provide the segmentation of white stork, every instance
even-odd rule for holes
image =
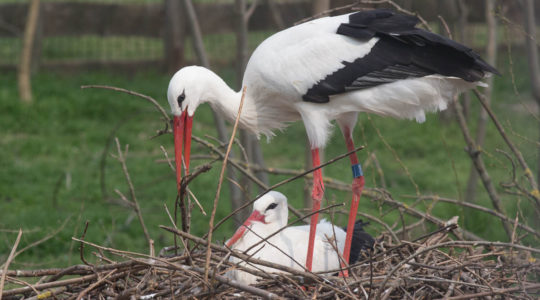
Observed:
[[[447,38],[415,27],[419,20],[413,16],[398,14],[388,10],[373,10],[313,20],[276,33],[261,43],[253,53],[247,65],[242,84],[248,88],[239,121],[241,127],[259,135],[263,134],[270,138],[276,129],[283,129],[289,122],[303,120],[312,149],[313,166],[320,166],[319,148],[324,147],[331,132],[331,121],[336,120],[345,138],[347,148],[350,152],[354,147],[352,132],[356,122],[358,112],[366,112],[389,117],[412,119],[422,123],[425,119],[425,112],[444,110],[456,94],[480,84],[480,80],[492,73],[498,74],[497,70],[485,62],[470,49]],[[210,70],[195,65],[180,69],[171,79],[167,95],[174,118],[174,130],[178,181],[180,181],[182,146],[184,151],[185,165],[189,168],[189,151],[191,124],[195,110],[201,104],[207,102],[216,110],[230,120],[236,120],[242,93],[233,91],[223,80]],[[349,257],[352,230],[364,181],[363,173],[356,154],[350,154],[353,176],[353,196],[343,257]],[[321,173],[319,169],[315,173],[312,194],[314,212],[319,210],[324,191]],[[311,226],[306,265],[309,270],[312,266],[313,248],[318,214],[311,216]]]
[[[289,227],[282,229],[287,225],[288,215],[287,198],[281,193],[274,191],[270,191],[254,202],[252,215],[237,230],[233,236],[226,242],[226,246],[234,250],[244,252],[251,257],[290,267],[299,270],[304,270],[303,265],[306,259],[305,246],[308,242],[308,237],[310,230],[309,225]],[[341,252],[344,248],[346,233],[342,228],[335,226],[323,219],[317,226],[317,231],[314,241],[314,253],[315,259],[312,268],[312,272],[322,272],[340,269],[339,257],[336,249]],[[354,234],[352,240],[352,245],[350,264],[355,263],[361,251],[372,248],[374,241],[370,235],[363,231],[363,223],[360,221],[354,224]],[[231,278],[247,284],[252,284],[256,282],[257,277],[244,271],[235,269],[226,273]],[[247,264],[238,258],[231,256],[230,261],[246,267],[262,270],[266,272],[280,272],[280,270],[264,266]],[[266,241],[260,242],[267,237]]]

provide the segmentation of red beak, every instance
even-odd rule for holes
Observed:
[[[266,224],[264,215],[262,215],[259,211],[255,210],[248,218],[237,230],[232,237],[232,238],[227,241],[226,246],[230,247],[236,243],[244,234],[248,226],[249,226],[255,221],[257,221]]]
[[[192,123],[193,117],[190,117],[187,112],[187,109],[185,109],[180,116],[174,116],[173,121],[173,127],[175,150],[175,157],[177,180],[177,185],[178,193],[180,190],[180,185],[182,177],[182,168],[184,168],[186,175],[189,174],[190,152],[192,129]]]

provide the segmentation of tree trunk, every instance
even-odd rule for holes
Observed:
[[[486,20],[488,32],[486,49],[487,55],[487,62],[491,65],[496,65],[497,49],[497,24],[495,14],[495,0],[486,0]],[[471,167],[467,184],[465,198],[465,202],[475,202],[476,190],[478,178],[478,174],[474,166]],[[482,147],[484,143],[486,132],[486,128],[488,120],[488,113],[483,109],[481,109],[479,115],[476,136],[476,144],[478,147]],[[489,77],[485,82],[490,86],[485,89],[485,98],[488,105],[491,101],[491,98],[493,81],[493,77]]]
[[[321,13],[330,9],[330,0],[313,0],[312,3],[312,14],[315,15]]]
[[[254,3],[248,8],[245,0],[235,0],[237,27],[236,33],[237,49],[236,70],[237,86],[240,90],[241,88],[243,76],[249,57],[248,38],[248,27],[249,19],[254,9],[256,4]],[[264,167],[264,163],[259,142],[254,136],[245,130],[241,130],[240,137],[241,143],[244,147],[247,154],[247,164],[254,163]],[[251,192],[251,180],[245,176],[242,176],[240,183],[245,190],[245,198],[239,203],[233,203],[233,209],[235,209],[245,202],[250,200]],[[266,184],[268,184],[268,176],[263,172],[257,172],[257,177]],[[244,210],[241,216],[241,221],[248,217],[248,211]]]
[[[532,93],[534,98],[538,105],[540,105],[540,72],[538,62],[538,53],[536,41],[536,26],[534,4],[534,0],[524,0],[523,7],[523,14],[525,18],[526,41],[527,55],[528,56]],[[540,185],[540,158],[537,163],[537,175],[538,185]],[[540,146],[538,150],[540,152]],[[540,123],[539,128],[540,130]]]
[[[276,2],[273,0],[266,0],[266,4],[267,4],[273,21],[278,29],[281,30],[285,29],[285,24],[277,6],[276,7]]]
[[[459,14],[457,22],[457,28],[458,40],[465,45],[470,45],[470,39],[471,35],[468,30],[468,23],[469,9],[465,0],[458,0],[457,3],[458,14]],[[466,119],[469,120],[470,110],[471,97],[469,92],[463,94],[461,101],[463,108],[463,112]]]
[[[165,68],[167,72],[174,73],[184,65],[184,45],[186,33],[186,28],[185,15],[183,12],[180,1],[174,0],[165,0],[165,30],[166,30],[164,43],[165,47]]]
[[[38,24],[40,5],[40,0],[31,0],[29,4],[22,49],[20,62],[18,70],[18,83],[19,93],[21,101],[28,103],[32,103],[31,76],[32,60],[33,56],[34,46]]]
[[[207,68],[210,66],[208,58],[205,51],[201,32],[197,17],[191,0],[183,0],[184,8],[189,20],[189,23],[192,35],[193,44],[201,65]],[[227,177],[231,180],[228,180],[229,184],[230,198],[233,203],[240,201],[242,195],[240,189],[236,186],[237,176],[236,171],[229,165],[227,168]],[[216,128],[219,140],[225,143],[228,143],[228,136],[224,120],[219,114],[212,110]],[[229,158],[230,159],[234,158],[234,153],[231,151]],[[235,221],[236,225],[239,225],[237,219],[235,216]],[[243,222],[244,220],[238,221]]]

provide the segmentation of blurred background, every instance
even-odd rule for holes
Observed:
[[[174,212],[176,196],[174,173],[166,162],[173,154],[172,135],[157,133],[167,125],[154,106],[144,99],[116,91],[100,89],[80,89],[84,85],[109,85],[151,96],[169,112],[165,92],[171,75],[183,66],[195,64],[210,67],[236,89],[240,88],[242,73],[251,52],[267,37],[309,17],[342,14],[352,10],[384,7],[421,16],[423,27],[456,40],[472,48],[498,68],[502,75],[488,79],[490,87],[481,90],[505,132],[506,141],[472,94],[463,96],[457,111],[454,106],[442,113],[429,115],[424,124],[361,114],[355,134],[356,143],[367,147],[358,153],[364,164],[367,190],[360,203],[360,212],[385,223],[403,238],[409,239],[435,228],[453,216],[460,216],[459,225],[477,239],[514,241],[537,246],[540,219],[538,105],[540,98],[540,84],[536,30],[540,7],[535,1],[471,0],[403,0],[399,1],[209,0],[190,1],[160,0],[0,0],[0,203],[0,261],[5,261],[19,229],[23,230],[19,256],[11,263],[12,268],[63,266],[80,262],[77,246],[70,237],[80,237],[88,220],[86,239],[104,246],[133,251],[147,252],[147,242],[132,202],[136,198],[149,235],[155,242],[156,252],[172,243],[172,237],[157,226],[171,225],[165,207]],[[272,185],[310,167],[306,160],[305,132],[301,123],[293,124],[269,143],[244,133],[238,134],[232,157],[266,185]],[[193,167],[210,162],[213,168],[190,182],[192,207],[191,231],[199,236],[208,231],[209,214],[216,191],[221,161],[208,147],[194,141],[192,153],[194,157]],[[264,190],[233,168],[229,168],[218,207],[217,221],[226,216],[235,208]],[[328,182],[325,204],[350,202],[350,165],[344,159],[323,169]],[[197,113],[194,134],[222,149],[232,130],[203,105]],[[292,206],[302,211],[309,205],[310,178],[301,178],[277,189],[287,195]],[[324,154],[326,161],[342,154],[345,148],[341,135],[336,133]],[[244,211],[216,231],[216,241],[226,240],[243,217]],[[120,161],[115,137],[124,154],[133,189],[129,185]],[[462,115],[476,149],[465,142],[463,129],[456,120]],[[481,155],[486,171],[480,177],[470,159]],[[327,216],[340,225],[345,225],[344,207]],[[378,236],[386,228],[372,219],[368,232]],[[519,226],[512,237],[510,220],[517,219],[528,231]]]

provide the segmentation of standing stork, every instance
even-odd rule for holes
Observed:
[[[348,151],[354,150],[353,131],[359,111],[390,117],[412,119],[422,123],[425,119],[425,112],[444,110],[455,95],[480,84],[481,80],[490,73],[498,74],[497,70],[488,64],[469,48],[442,36],[415,27],[419,20],[415,17],[380,9],[312,20],[276,33],[261,43],[253,53],[246,67],[243,84],[247,89],[239,121],[241,127],[258,135],[273,136],[273,130],[286,128],[288,122],[303,120],[311,146],[313,166],[320,166],[319,149],[327,143],[331,130],[331,121],[336,120],[344,136]],[[217,111],[230,120],[236,120],[241,99],[241,92],[235,92],[219,77],[208,69],[196,66],[189,66],[181,69],[173,76],[169,84],[167,95],[174,119],[174,131],[176,152],[177,182],[181,179],[182,149],[184,153],[184,166],[187,174],[189,166],[189,154],[192,118],[197,107],[206,101]],[[359,201],[364,184],[364,176],[355,152],[350,157],[353,175],[352,198],[343,257],[347,259],[349,255],[353,230]],[[318,211],[323,197],[324,187],[320,168],[314,172],[312,195],[313,210]],[[311,270],[318,212],[312,216],[306,259],[306,268]]]

